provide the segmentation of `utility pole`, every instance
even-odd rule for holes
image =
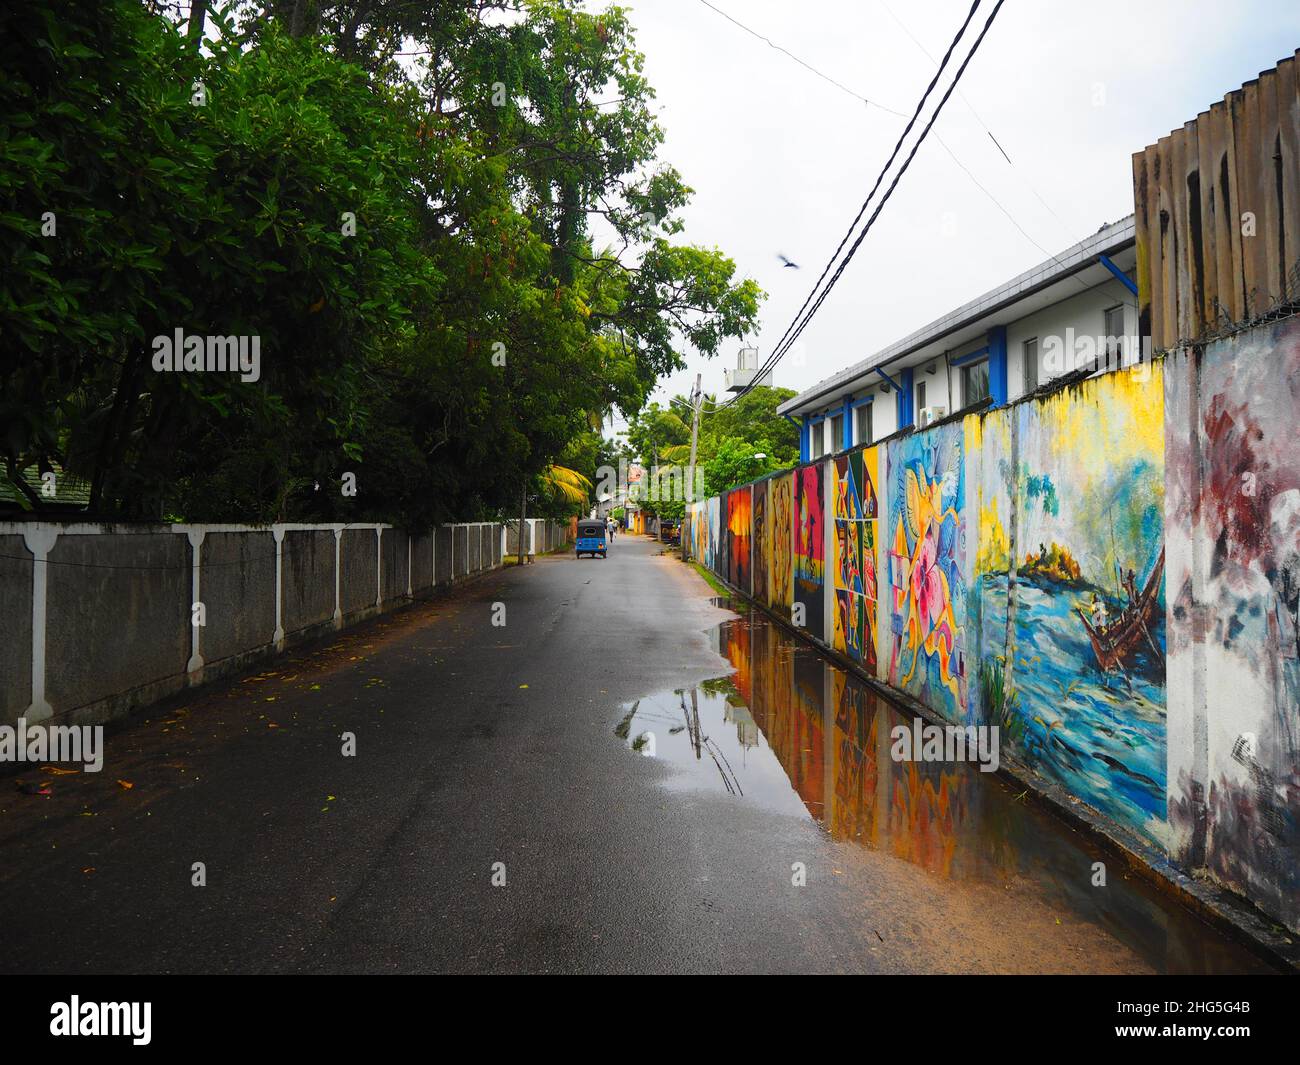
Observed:
[[[697,451],[699,420],[702,403],[701,380],[703,375],[698,373],[691,398],[693,414],[690,455],[685,492],[687,503],[695,502],[695,470]],[[681,558],[685,561],[687,554],[687,537],[681,534],[680,541]],[[684,520],[681,527],[684,535],[685,527]]]

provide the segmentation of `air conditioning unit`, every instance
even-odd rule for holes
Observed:
[[[919,413],[919,426],[923,428],[940,420],[946,416],[947,412],[945,407],[937,406],[928,406],[921,409]]]
[[[760,379],[759,370],[758,349],[754,347],[744,347],[739,350],[736,369],[724,368],[724,387],[731,392],[739,392],[749,387],[772,386],[772,368],[768,368]]]

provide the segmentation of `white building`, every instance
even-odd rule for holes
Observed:
[[[1130,216],[1100,229],[1073,247],[828,378],[781,405],[777,411],[801,425],[801,460],[805,461],[881,439],[907,426],[927,424],[966,408],[1007,403],[1095,359],[1097,372],[1134,362],[1139,356],[1135,272],[1136,258],[1134,217]]]

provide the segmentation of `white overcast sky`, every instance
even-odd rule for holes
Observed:
[[[806,332],[802,367],[787,356],[777,370],[775,383],[801,390],[1043,260],[1056,253],[1132,210],[1131,156],[1300,46],[1300,4],[1292,0],[1008,0],[938,122],[848,269]],[[768,292],[755,342],[763,359],[784,331],[850,223],[905,122],[852,98],[695,0],[633,0],[628,4],[667,136],[661,154],[695,191],[680,240],[720,248]],[[888,12],[892,12],[935,59],[940,58],[969,7],[968,0],[710,0],[718,7],[859,94],[909,115],[936,68]],[[721,391],[723,366],[734,365],[738,342],[710,361],[688,353],[689,369],[664,381],[657,398],[688,391],[696,370],[703,371],[705,391]],[[1022,234],[935,140],[935,132],[1034,240]],[[985,0],[958,54],[973,40],[994,0]],[[801,264],[799,270],[781,268],[778,252]],[[1011,158],[1010,166],[985,131],[986,125]]]

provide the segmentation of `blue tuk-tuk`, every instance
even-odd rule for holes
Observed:
[[[582,519],[577,524],[576,549],[576,556],[580,557],[584,554],[589,554],[593,556],[607,557],[606,525],[603,520],[593,519]]]

